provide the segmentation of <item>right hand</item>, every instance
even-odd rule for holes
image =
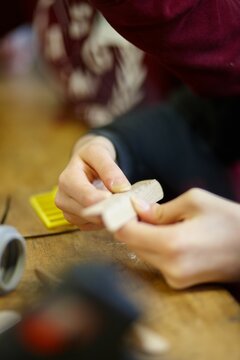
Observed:
[[[113,193],[126,191],[130,189],[131,185],[126,177],[118,166],[115,161],[116,157],[115,149],[110,140],[102,136],[90,135],[86,135],[79,140],[75,145],[71,159],[62,173],[59,178],[58,191],[55,200],[56,206],[62,210],[65,218],[71,223],[78,226],[82,230],[95,230],[103,227],[101,220],[95,217],[88,218],[81,216],[82,209],[105,199]],[[95,184],[103,184],[100,190]]]
[[[239,281],[240,277],[240,205],[204,190],[195,188],[188,191],[176,198],[161,205],[157,204],[150,206],[139,199],[133,199],[133,204],[141,221],[130,221],[115,233],[115,237],[126,244],[137,255],[162,273],[169,285],[177,289],[181,289],[202,283],[217,282]]]

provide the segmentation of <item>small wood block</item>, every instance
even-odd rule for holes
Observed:
[[[134,197],[139,198],[150,204],[155,203],[163,198],[163,191],[161,186],[158,181],[153,179],[154,180],[148,180],[140,181],[131,186],[131,190],[126,192],[114,194],[108,198],[98,203],[86,208],[82,211],[82,215],[87,217],[96,216],[101,216],[104,224],[109,231],[113,232],[119,229],[131,219],[137,218],[137,216],[131,201],[131,198]]]

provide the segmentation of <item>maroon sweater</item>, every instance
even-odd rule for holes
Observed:
[[[115,29],[131,42],[142,49],[157,56],[161,64],[170,70],[194,91],[200,94],[208,96],[240,96],[240,0],[92,0],[93,4],[99,9]]]

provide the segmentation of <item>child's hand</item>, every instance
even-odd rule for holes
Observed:
[[[201,283],[227,281],[240,279],[240,205],[236,203],[226,200],[201,189],[192,189],[175,199],[162,205],[156,204],[150,208],[138,201],[132,200],[142,222],[131,221],[115,234],[116,238],[125,243],[143,259],[161,271],[167,282],[174,288],[182,288]]]
[[[119,192],[129,190],[131,186],[124,174],[114,161],[116,156],[114,147],[109,140],[101,136],[88,135],[80,139],[76,145],[72,156],[67,166],[59,177],[59,189],[56,196],[55,203],[63,212],[66,219],[71,223],[76,225],[83,230],[93,230],[103,227],[99,218],[82,218],[81,213],[82,209],[102,200],[107,197],[113,192]],[[97,188],[95,185],[97,182],[103,184],[102,189]]]

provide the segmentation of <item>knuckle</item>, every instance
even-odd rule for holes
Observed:
[[[58,181],[58,185],[59,189],[63,190],[64,191],[66,187],[67,180],[67,176],[66,171],[63,171],[60,175]]]
[[[183,289],[191,285],[192,283],[193,276],[193,272],[192,270],[184,259],[179,259],[178,261],[174,261],[170,263],[166,272],[165,273],[165,277],[166,281],[172,288],[177,289]]]
[[[189,190],[186,193],[187,198],[190,204],[196,205],[200,203],[201,202],[203,198],[204,190],[203,190],[199,188],[193,188]]]
[[[96,199],[95,195],[89,192],[84,192],[84,190],[81,194],[81,204],[83,207],[87,207],[94,204],[95,202],[96,204]]]
[[[73,216],[72,216],[68,213],[63,212],[64,218],[69,222],[73,224]]]
[[[84,221],[81,217],[77,217],[68,213],[63,212],[64,218],[70,223],[80,228],[80,229],[84,227],[87,224],[85,220]]]
[[[85,152],[90,156],[94,155],[97,152],[101,151],[101,147],[102,148],[98,143],[91,141],[85,145],[82,149],[82,153],[84,152],[85,154]]]
[[[57,193],[54,200],[55,204],[57,208],[62,209],[63,208],[62,204],[62,200],[60,195],[61,194]]]
[[[185,255],[187,251],[187,245],[185,239],[178,230],[177,234],[172,234],[172,235],[165,244],[165,248],[166,256],[170,259],[178,260],[179,259]]]
[[[176,260],[177,259],[181,256],[182,251],[181,246],[176,240],[172,240],[174,241],[169,241],[167,245],[166,246],[166,254],[168,257],[168,258],[172,259],[172,258]]]

